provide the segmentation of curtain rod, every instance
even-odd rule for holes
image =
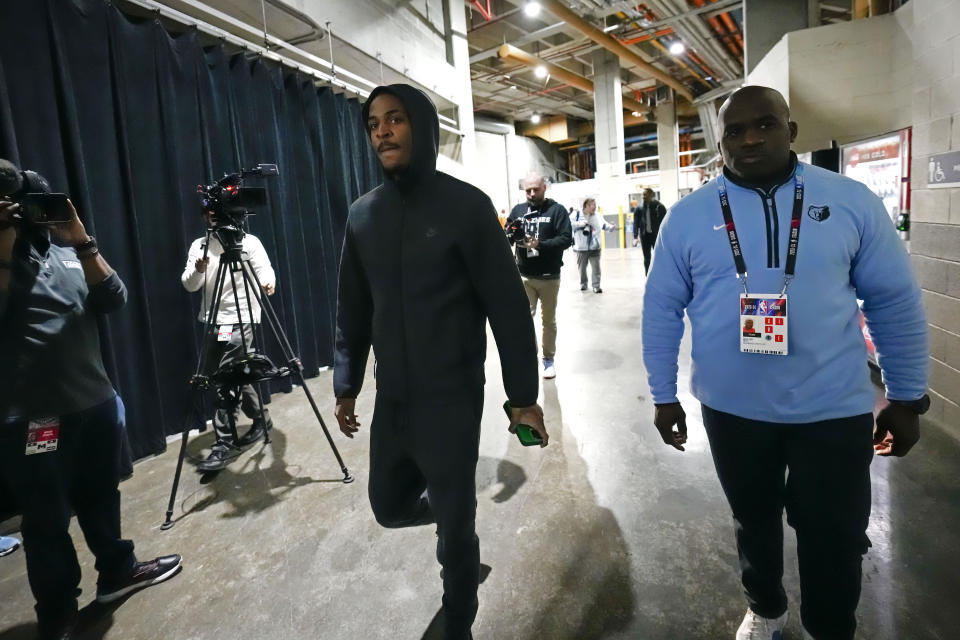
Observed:
[[[344,80],[302,63],[285,55],[270,50],[249,40],[226,31],[209,23],[174,9],[154,0],[122,0],[154,11],[186,26],[193,26],[199,30],[247,50],[253,51],[263,56],[316,77],[329,85],[339,87],[362,98],[369,98],[370,92]],[[264,34],[248,24],[195,0],[178,0],[187,5],[206,12],[255,36],[262,38]],[[272,44],[290,51],[325,68],[332,69],[332,63],[268,34],[267,40]],[[341,67],[337,67],[338,74],[373,88],[378,85]],[[458,127],[446,125],[444,120],[456,125],[454,120],[440,114],[439,128],[459,136],[464,136]]]

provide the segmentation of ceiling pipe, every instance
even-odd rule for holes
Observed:
[[[678,16],[672,23],[677,34],[689,48],[697,51],[714,71],[713,76],[720,80],[727,79],[736,75],[732,67],[728,65],[712,42],[704,41],[689,25],[686,20]],[[667,17],[678,13],[671,4],[657,0],[646,0],[646,6],[660,17]]]
[[[627,48],[615,39],[582,18],[557,0],[539,0],[543,8],[601,46],[618,56],[621,60],[638,68],[647,75],[656,79],[671,87],[680,95],[692,102],[694,96],[689,89],[677,79],[648,63],[637,53]]]
[[[722,44],[734,59],[742,63],[742,57],[736,45],[735,33],[736,29],[730,29],[721,18],[721,16],[727,16],[727,14],[721,14],[706,17],[706,21],[709,26],[707,33],[718,38],[718,42]],[[698,0],[701,5],[706,0]]]
[[[675,29],[692,44],[703,53],[712,55],[717,60],[713,66],[719,67],[715,70],[723,71],[728,78],[734,78],[742,75],[739,70],[739,65],[726,48],[717,42],[714,35],[698,17],[685,17],[678,19]],[[684,13],[684,4],[673,0],[648,0],[651,6],[656,7],[664,15]]]
[[[503,44],[498,51],[498,56],[502,59],[510,59],[521,63],[531,68],[544,66],[552,77],[591,94],[595,93],[594,83],[590,80],[537,57],[509,44]],[[646,113],[650,111],[650,107],[640,102],[627,98],[622,99],[623,108],[632,112]]]
[[[662,17],[676,15],[675,19],[671,22],[678,37],[682,39],[689,49],[694,49],[699,53],[712,69],[714,78],[722,80],[738,75],[722,56],[714,42],[703,39],[677,11],[673,5],[665,1],[655,0],[646,0],[645,7]],[[692,19],[695,23],[700,18],[696,17]]]
[[[276,9],[305,24],[312,30],[307,33],[287,40],[288,44],[294,45],[298,45],[322,39],[325,33],[318,23],[306,14],[280,0],[265,0],[266,4],[270,5]]]

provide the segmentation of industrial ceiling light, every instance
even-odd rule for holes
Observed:
[[[632,115],[635,117],[639,117],[641,114],[640,112],[636,111],[632,111]]]
[[[545,78],[547,75],[547,68],[543,65],[538,65],[534,70],[536,77],[541,78]]]
[[[538,2],[534,1],[530,1],[525,4],[523,9],[525,14],[529,17],[533,18],[538,16],[541,10],[541,6]]]
[[[534,113],[531,117],[531,121],[533,124],[537,124],[540,122],[541,118],[540,114]]]
[[[682,42],[678,41],[674,41],[669,47],[669,51],[671,54],[676,56],[682,54],[685,50],[685,46]]]

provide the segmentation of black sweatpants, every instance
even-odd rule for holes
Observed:
[[[235,426],[241,409],[247,418],[254,420],[260,417],[260,398],[253,385],[247,384],[238,387],[233,385],[217,385],[218,402],[216,415],[213,422],[218,439],[233,443]],[[226,341],[219,341],[217,332],[213,333],[207,344],[207,369],[211,375],[219,368],[227,367],[246,356],[251,350],[253,332],[256,327],[245,323],[243,327],[242,338],[239,324],[234,324],[230,339]],[[262,419],[266,421],[269,417],[269,411],[264,406]]]
[[[652,258],[652,254],[657,238],[657,234],[648,233],[641,231],[639,235],[640,242],[644,258],[644,263],[645,273],[648,273]]]
[[[371,428],[369,499],[377,521],[384,527],[408,527],[436,522],[438,535],[437,558],[444,570],[443,599],[447,640],[467,639],[478,608],[477,592],[479,581],[479,543],[475,532],[476,496],[475,480],[483,399],[482,389],[460,397],[421,403],[397,403],[378,393]]]
[[[22,517],[22,531],[29,583],[35,598],[38,618],[42,620],[58,620],[76,612],[81,573],[73,543],[68,531],[71,516],[75,512],[86,542],[96,559],[96,568],[100,576],[114,577],[130,570],[136,562],[133,542],[121,538],[120,494],[118,486],[124,466],[123,444],[125,419],[123,403],[119,396],[87,410],[61,417],[58,448],[54,451],[25,456],[28,422],[0,425],[0,472]]]
[[[871,505],[870,465],[873,458],[872,435],[874,420],[871,414],[804,424],[779,424],[746,419],[702,406],[702,414],[718,476],[733,513],[742,580],[751,609],[761,617],[776,618],[787,610],[787,599],[781,581],[783,570],[783,541],[782,512],[786,508],[788,524],[796,531],[801,588],[801,617],[804,628],[817,640],[852,640],[856,626],[855,613],[860,595],[862,556],[871,544],[866,535]]]

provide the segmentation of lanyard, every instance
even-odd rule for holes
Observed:
[[[785,292],[790,282],[794,277],[802,216],[804,189],[804,182],[802,172],[802,166],[798,163],[795,174],[794,181],[795,189],[792,212],[787,257],[785,267],[784,285],[781,295]],[[741,282],[747,294],[747,270],[733,218],[724,178],[721,173],[717,181],[721,208],[729,241],[737,271],[737,277]]]

